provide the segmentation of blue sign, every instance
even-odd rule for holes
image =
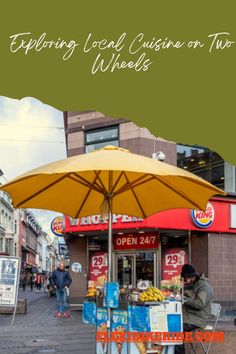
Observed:
[[[119,306],[119,283],[117,282],[107,282],[105,285],[105,307],[112,308],[118,308]]]
[[[91,302],[87,301],[83,303],[83,311],[82,315],[83,321],[85,324],[91,324],[96,325],[96,306],[95,302]]]

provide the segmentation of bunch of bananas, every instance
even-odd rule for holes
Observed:
[[[165,299],[165,295],[162,292],[162,291],[157,288],[153,287],[151,287],[149,288],[141,294],[140,293],[139,299],[144,302],[160,302],[164,300]]]
[[[87,297],[96,297],[96,293],[97,293],[96,287],[92,287],[90,288],[89,288],[87,293],[86,296]]]

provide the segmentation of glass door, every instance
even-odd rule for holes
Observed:
[[[134,270],[135,260],[135,254],[116,254],[115,257],[116,258],[115,265],[116,265],[115,274],[116,281],[119,282],[120,286],[123,287],[135,287],[135,274]]]
[[[156,254],[153,252],[137,252],[136,255],[136,267],[135,265],[136,271],[136,277],[137,283],[142,280],[149,281],[152,285],[156,286],[156,271],[157,267],[156,262]]]
[[[125,287],[136,288],[139,281],[149,281],[152,285],[157,286],[158,282],[159,274],[159,270],[157,264],[157,252],[152,252],[147,251],[141,252],[137,251],[134,253],[114,253],[114,262],[113,277],[120,285],[120,287]]]

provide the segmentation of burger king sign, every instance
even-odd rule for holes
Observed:
[[[209,201],[208,203],[205,211],[197,210],[192,210],[191,213],[192,219],[196,226],[197,226],[200,228],[206,228],[212,225],[214,221],[215,214],[213,206]]]
[[[63,216],[58,216],[54,218],[51,223],[51,229],[54,234],[59,237],[62,237],[63,235],[63,230],[64,220]]]

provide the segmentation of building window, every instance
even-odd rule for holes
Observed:
[[[197,146],[188,146],[177,144],[177,163],[178,167],[185,169],[188,171],[193,173],[206,180],[219,188],[224,189],[225,185],[224,180],[225,180],[224,169],[224,160],[216,153],[206,148]]]
[[[14,254],[13,243],[13,239],[11,239],[7,238],[6,241],[6,252],[10,255],[8,256],[13,256]]]
[[[0,237],[0,252],[3,252],[4,251],[3,246],[3,237]]]
[[[119,126],[109,126],[111,127],[102,128],[91,130],[86,131],[85,134],[85,152],[87,153],[94,150],[99,149],[105,146],[110,144],[111,145],[118,146],[119,144]]]

